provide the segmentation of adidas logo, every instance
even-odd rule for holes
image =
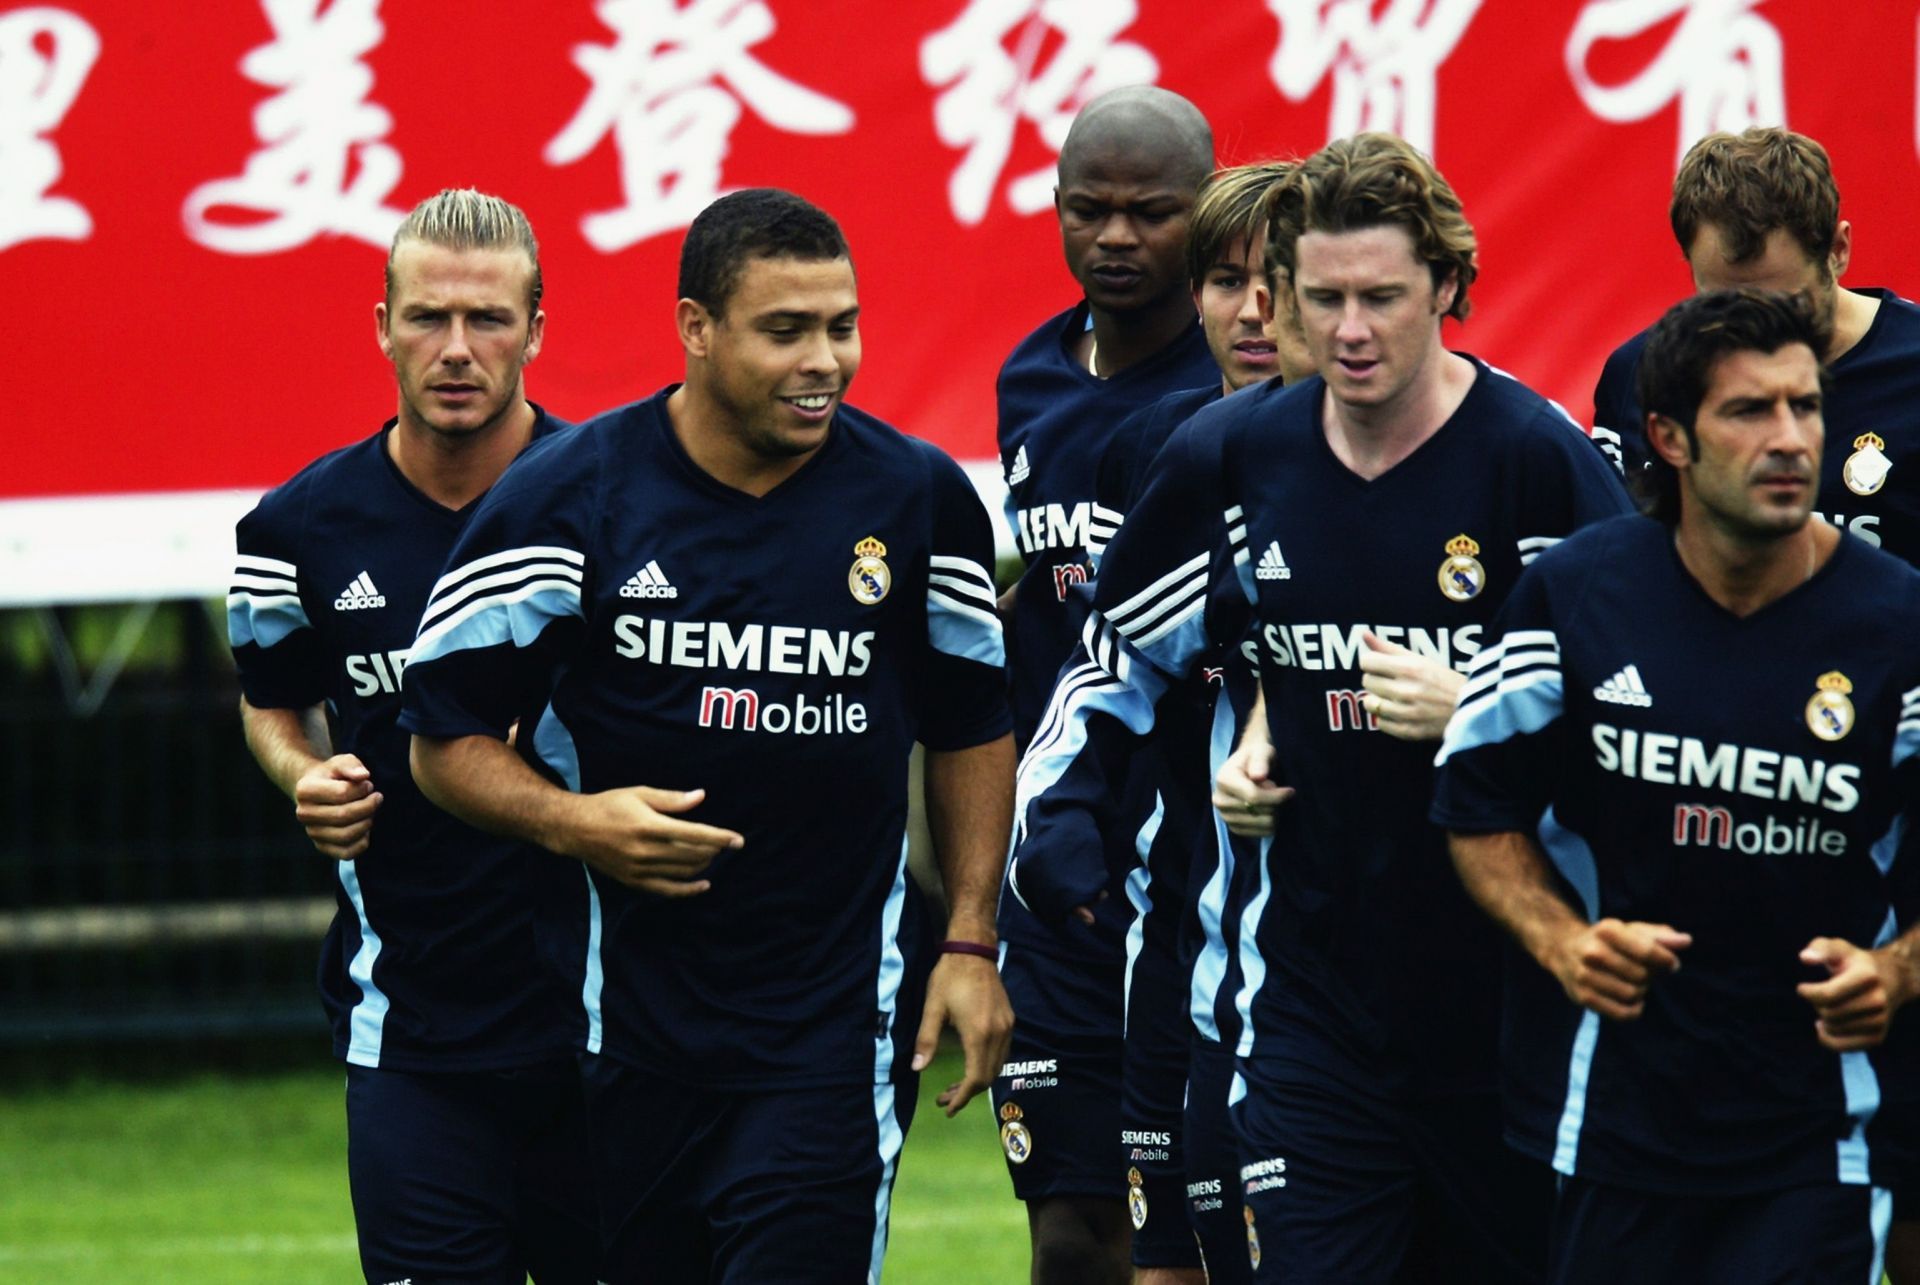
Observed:
[[[336,599],[333,605],[336,611],[346,611],[381,608],[386,605],[387,598],[378,591],[367,572],[362,571]]]
[[[648,563],[631,577],[619,590],[620,596],[637,599],[676,599],[679,595],[677,589],[669,583],[656,560]]]
[[[1652,700],[1645,688],[1636,665],[1629,664],[1605,682],[1594,689],[1594,696],[1599,701],[1619,705],[1645,708],[1651,706]]]
[[[1030,467],[1026,447],[1023,443],[1017,450],[1016,454],[1007,476],[1009,486],[1017,485],[1027,480],[1030,473]]]
[[[1291,571],[1284,559],[1277,541],[1272,541],[1261,556],[1255,570],[1256,578],[1262,580],[1286,580],[1291,578]]]

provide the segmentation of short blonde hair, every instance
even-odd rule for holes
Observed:
[[[527,309],[530,317],[539,310],[543,289],[537,241],[524,211],[502,198],[469,189],[446,189],[413,207],[394,235],[385,269],[386,297],[391,304],[395,283],[394,259],[401,245],[409,240],[456,250],[477,249],[522,249],[532,266]]]

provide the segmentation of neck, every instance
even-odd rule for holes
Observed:
[[[727,487],[756,497],[764,496],[800,469],[814,453],[768,456],[750,448],[737,432],[728,430],[728,414],[715,400],[688,382],[669,395],[667,402],[668,421],[682,449],[697,467]]]
[[[1464,399],[1477,377],[1477,368],[1468,360],[1436,347],[1435,357],[1407,388],[1390,402],[1374,405],[1353,405],[1328,394],[1323,401],[1323,427],[1330,447],[1345,466],[1366,480],[1378,477],[1408,457],[1442,428]]]
[[[1170,296],[1166,302],[1132,313],[1118,315],[1091,304],[1092,331],[1079,337],[1076,351],[1083,365],[1097,346],[1097,367],[1094,373],[1103,378],[1112,377],[1158,353],[1196,323],[1196,315],[1189,291],[1182,290]]]
[[[1877,315],[1881,300],[1877,297],[1842,288],[1836,288],[1833,333],[1824,360],[1830,364],[1843,356],[1863,339]]]
[[[468,434],[438,433],[402,409],[386,446],[390,457],[406,479],[434,502],[458,511],[485,493],[530,440],[536,416],[533,407],[521,396],[496,420]]]
[[[1711,599],[1735,616],[1744,617],[1761,609],[1807,582],[1838,548],[1839,531],[1816,516],[1790,534],[1760,538],[1736,533],[1707,519],[1683,495],[1683,509],[1674,537],[1676,549],[1684,567]]]

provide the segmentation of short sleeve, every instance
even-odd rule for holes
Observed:
[[[236,527],[236,562],[226,603],[229,640],[245,698],[256,708],[309,708],[325,699],[327,668],[321,639],[308,615],[300,564],[300,503],[298,490],[286,488],[270,493]]]
[[[1012,730],[1005,671],[1006,655],[993,572],[995,547],[990,519],[967,476],[945,455],[930,447],[923,447],[931,456],[931,526],[926,591],[926,646],[921,669],[919,740],[933,750],[963,749],[996,739]]]

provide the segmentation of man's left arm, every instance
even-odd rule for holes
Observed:
[[[927,750],[925,788],[928,821],[949,905],[945,940],[976,945],[992,952],[997,945],[996,912],[1012,818],[1014,751],[1010,733],[984,744],[957,750]],[[912,1069],[923,1070],[935,1052],[941,1028],[950,1023],[960,1036],[965,1057],[964,1078],[943,1090],[937,1100],[950,1117],[990,1084],[1005,1060],[1015,1019],[992,955],[942,951],[932,973]]]
[[[1815,1008],[1817,1037],[1824,1047],[1839,1052],[1866,1050],[1882,1044],[1899,1009],[1920,994],[1920,922],[1894,940],[1874,949],[1862,948],[1842,938],[1815,938],[1798,956],[1809,967],[1825,967],[1830,975],[1825,981],[1799,984],[1797,992]]]

